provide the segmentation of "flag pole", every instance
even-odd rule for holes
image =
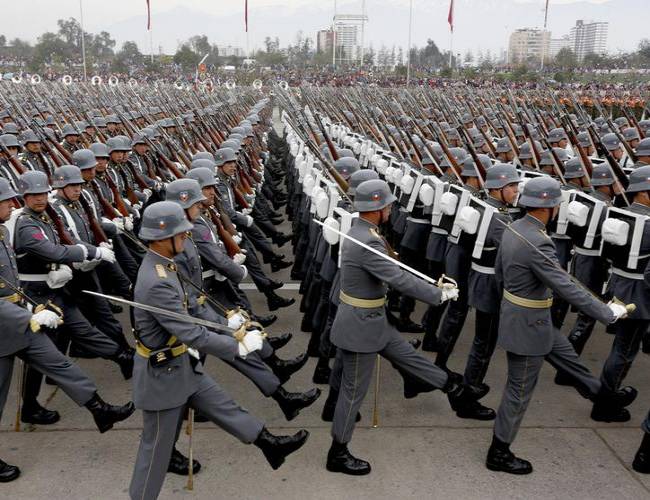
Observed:
[[[83,18],[83,0],[79,0],[80,14],[81,37],[82,59],[83,67],[84,83],[87,79],[87,68],[86,64],[85,41],[84,25]]]
[[[453,28],[454,6],[454,0],[450,0],[450,5],[448,15],[448,23],[450,26],[450,39],[449,62],[449,67],[451,72],[453,73],[452,63],[453,51],[453,33],[454,29]]]
[[[408,41],[407,56],[407,73],[406,86],[409,86],[410,80],[410,76],[411,54],[411,48],[412,26],[412,20],[413,0],[410,0],[409,15]]]

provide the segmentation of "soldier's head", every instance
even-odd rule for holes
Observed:
[[[375,170],[367,169],[363,169],[355,172],[351,175],[348,181],[348,189],[347,194],[353,199],[356,192],[356,188],[363,182],[370,180],[379,178],[379,174]]]
[[[13,210],[15,206],[15,199],[17,195],[7,180],[3,178],[0,178],[0,223],[6,222],[10,217]]]
[[[133,135],[131,146],[136,153],[141,156],[145,155],[149,151],[149,147],[145,141],[143,134],[138,133]]]
[[[568,183],[576,185],[580,187],[588,187],[590,184],[589,178],[586,173],[583,167],[582,162],[579,155],[568,160],[565,164],[564,178],[566,179]]]
[[[96,163],[95,171],[101,173],[105,171],[108,165],[109,155],[109,151],[105,143],[97,143],[91,144],[90,149],[93,153],[95,157]]]
[[[31,130],[26,130],[21,137],[21,141],[25,150],[37,154],[41,152],[41,141],[37,135]]]
[[[514,205],[519,193],[519,185],[521,181],[519,174],[513,164],[497,164],[486,171],[485,188],[489,190],[489,195],[507,205]]]
[[[79,167],[72,165],[64,165],[55,169],[52,178],[52,187],[56,189],[59,195],[65,199],[73,202],[78,201],[81,195],[82,187],[85,181],[82,177]]]
[[[518,203],[526,209],[527,213],[531,215],[546,224],[558,217],[559,207],[563,199],[560,183],[556,180],[547,176],[530,179],[525,185],[523,191]]]
[[[207,198],[203,195],[201,186],[197,180],[189,178],[185,178],[176,180],[168,184],[166,190],[166,200],[178,203],[185,211],[187,217],[190,222],[194,222],[200,214],[202,207],[202,203]]]
[[[221,172],[230,177],[234,176],[237,168],[236,160],[237,161],[235,150],[231,148],[227,147],[221,147],[215,154],[215,158],[218,167]]]
[[[396,200],[388,185],[384,180],[378,179],[371,179],[363,182],[356,187],[355,194],[354,209],[360,213],[360,217],[365,219],[377,225],[388,222],[390,215],[392,203]]]
[[[217,184],[217,180],[213,168],[201,167],[193,168],[187,173],[186,178],[192,179],[198,182],[200,188],[204,198],[202,201],[203,207],[207,208],[213,205],[216,199],[216,194],[215,187]]]
[[[631,194],[634,202],[639,203],[645,206],[650,206],[650,165],[638,167],[629,175],[629,184],[626,193]]]
[[[143,213],[141,226],[139,232],[139,237],[148,243],[149,247],[155,252],[167,258],[171,258],[183,252],[183,243],[193,226],[187,218],[184,210],[178,203],[170,201],[163,201],[153,203],[146,208]]]
[[[28,171],[21,175],[18,181],[18,186],[20,193],[23,197],[26,206],[37,213],[41,213],[47,208],[48,200],[48,195],[50,191],[47,175],[39,171]]]
[[[548,141],[552,147],[556,147],[564,149],[568,144],[568,137],[565,130],[562,128],[555,128],[550,131],[548,137]]]
[[[602,193],[611,199],[612,199],[617,195],[621,193],[620,184],[615,183],[614,175],[609,164],[600,164],[593,167],[591,179],[591,184],[594,189]]]
[[[16,136],[12,134],[2,134],[0,137],[0,142],[2,142],[10,155],[12,156],[17,154],[20,149],[20,144]],[[3,150],[0,150],[0,157],[7,157]]]
[[[65,124],[62,129],[62,134],[61,134],[65,141],[69,143],[75,145],[79,140],[79,134],[75,128],[75,127],[70,124]]]
[[[646,164],[650,165],[650,137],[645,137],[647,138],[642,139],[637,146],[636,151],[637,160]]]
[[[97,161],[95,155],[91,149],[81,149],[74,152],[72,156],[72,163],[79,168],[83,179],[87,182],[91,181],[95,178]]]
[[[622,145],[618,137],[615,133],[608,133],[603,136],[601,140],[603,145],[612,155],[616,160],[620,160],[623,156],[624,152]]]

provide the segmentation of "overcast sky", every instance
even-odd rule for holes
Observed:
[[[194,34],[206,34],[212,43],[245,47],[247,42],[243,20],[244,0],[151,0],[154,51],[174,52],[179,42]],[[545,0],[455,0],[454,52],[490,50],[494,53],[506,47],[509,33],[516,28],[543,26]],[[640,38],[649,36],[650,0],[550,0],[548,26],[554,37],[566,34],[577,19],[609,21],[608,51],[635,50]],[[314,39],[316,30],[330,25],[336,2],[340,13],[360,13],[362,0],[249,0],[249,45],[251,49],[261,46],[265,36],[278,36],[283,46],[294,38],[298,29]],[[126,40],[135,40],[144,52],[149,52],[150,43],[146,27],[146,0],[83,0],[85,29],[90,32],[109,31],[120,44]],[[33,41],[44,31],[56,31],[56,19],[79,16],[79,0],[3,0],[0,33],[10,39],[17,37]],[[369,20],[366,26],[366,44],[375,47],[396,45],[406,47],[408,43],[409,0],[366,0],[366,9]],[[449,48],[450,40],[447,18],[449,0],[413,0],[413,19],[412,40],[415,45],[423,45],[430,37],[443,49]]]

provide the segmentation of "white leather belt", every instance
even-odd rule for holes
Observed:
[[[49,278],[47,274],[19,274],[19,278],[21,281],[32,282],[40,282],[45,281]]]
[[[204,280],[208,278],[213,277],[218,281],[225,281],[226,278],[215,270],[214,269],[210,269],[202,272],[202,279],[205,279]]]
[[[563,234],[552,233],[551,236],[552,239],[569,240],[571,240],[571,237]]]
[[[493,267],[488,267],[480,265],[472,261],[471,265],[471,269],[483,274],[492,275],[496,274],[495,273],[495,268]]]
[[[596,249],[588,249],[575,246],[574,249],[575,253],[578,254],[588,256],[593,256],[597,257],[600,256],[600,251]]]
[[[420,224],[429,224],[431,223],[430,219],[423,219],[417,218],[407,217],[406,221]]]
[[[611,273],[625,278],[636,280],[644,280],[644,275],[639,273],[633,273],[620,269],[612,267]]]
[[[434,233],[444,235],[448,235],[448,232],[445,230],[434,226],[433,228],[432,226],[431,232]]]

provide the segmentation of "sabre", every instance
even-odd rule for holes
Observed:
[[[423,273],[377,250],[342,232],[328,226],[314,218],[314,222],[321,226],[326,227],[340,236],[355,243],[365,249],[395,264],[405,270],[410,272],[429,283],[436,286],[439,286],[439,282]]]

